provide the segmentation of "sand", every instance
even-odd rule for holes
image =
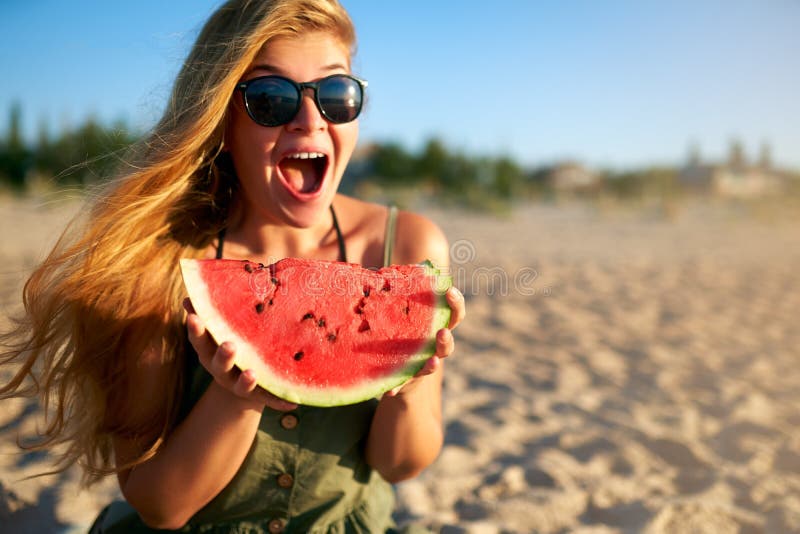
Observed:
[[[650,206],[633,209],[576,203],[523,206],[502,217],[431,208],[422,210],[443,227],[452,244],[452,273],[468,299],[468,319],[456,330],[457,352],[447,363],[445,389],[446,445],[436,463],[418,478],[398,485],[398,521],[422,524],[447,533],[612,532],[676,533],[800,532],[800,220],[742,204],[688,201],[667,211]],[[18,432],[32,430],[37,409],[32,401],[4,401],[0,416],[0,532],[80,532],[117,490],[113,479],[81,493],[76,470],[57,477],[20,480],[48,468],[46,453],[20,454],[14,444]],[[20,283],[78,204],[52,199],[0,200],[0,295],[4,313],[18,306]]]

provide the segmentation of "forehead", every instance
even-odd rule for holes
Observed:
[[[322,67],[343,68],[349,71],[350,61],[350,53],[348,47],[336,36],[327,32],[311,32],[296,36],[281,36],[273,38],[266,42],[257,55],[253,63],[253,69],[262,66],[270,66],[280,70],[305,66],[314,67]]]

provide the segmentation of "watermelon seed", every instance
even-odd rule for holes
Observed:
[[[314,318],[314,314],[312,312],[308,312],[302,317],[301,322],[306,320],[308,319],[312,319]]]
[[[317,323],[318,326],[320,327],[324,327],[326,324],[326,322],[324,318],[320,318]]]
[[[273,300],[271,297],[268,301],[268,303],[271,307],[273,304]]]
[[[279,280],[277,278],[273,277],[272,276],[271,281],[275,286],[279,286],[280,284]]]
[[[364,308],[366,303],[364,298],[362,298],[359,302],[354,310],[356,314],[363,314]]]
[[[244,266],[244,270],[249,273],[252,273],[253,271],[251,264],[247,263]]]
[[[368,297],[370,296],[371,288],[368,286],[364,286],[363,291],[364,297]]]
[[[385,280],[382,288],[381,291],[386,292],[390,291],[391,287],[389,281],[387,280]]]
[[[365,318],[360,325],[358,329],[358,332],[363,332],[368,331],[370,330],[370,326],[367,320]]]
[[[407,304],[403,309],[403,313],[406,315],[408,315],[410,311],[410,308]]]
[[[327,340],[331,342],[333,342],[335,341],[337,337],[335,333],[329,333],[327,337]]]
[[[264,303],[262,302],[256,304],[255,309],[258,314],[262,313],[264,309]]]
[[[259,269],[262,270],[266,267],[265,266],[263,263],[259,263],[258,266]]]
[[[304,354],[304,352],[303,351],[299,351],[295,353],[293,357],[295,361],[299,361],[303,358]]]

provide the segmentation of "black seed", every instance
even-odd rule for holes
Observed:
[[[403,309],[403,313],[407,315],[409,314],[410,310],[409,306],[405,306]]]
[[[363,290],[364,297],[369,297],[370,295],[371,289],[369,286],[365,286]]]
[[[271,281],[274,285],[279,286],[280,284],[279,280],[277,278],[273,277],[272,276]]]
[[[303,321],[308,319],[312,319],[314,318],[314,314],[310,312],[308,312],[302,317],[301,321]]]
[[[362,298],[357,305],[354,310],[356,314],[363,314],[364,308],[366,303],[365,298]]]
[[[324,318],[322,318],[318,320],[317,325],[320,327],[324,327],[326,324],[326,322]]]
[[[247,263],[244,266],[244,270],[249,273],[252,273],[253,271],[251,264]]]
[[[358,332],[363,332],[368,331],[370,330],[370,326],[367,320],[363,320],[358,329]]]
[[[329,333],[327,337],[327,340],[331,342],[333,342],[335,341],[337,337],[336,334],[332,333]]]
[[[384,283],[383,288],[382,286],[381,291],[387,292],[390,291],[391,287],[389,282],[387,279]]]
[[[256,312],[258,313],[262,313],[264,309],[264,303],[257,303],[255,307]]]
[[[271,297],[268,301],[268,303],[271,307],[273,304],[273,300]]]
[[[259,269],[264,269],[265,267],[266,266],[262,263],[259,263],[258,266]]]
[[[304,353],[303,351],[299,351],[295,353],[293,357],[295,361],[298,361],[302,359],[304,355]]]

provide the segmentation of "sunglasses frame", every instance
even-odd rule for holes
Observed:
[[[242,92],[243,101],[248,115],[255,123],[265,127],[273,127],[285,125],[294,120],[301,108],[303,99],[303,94],[306,89],[312,89],[314,95],[313,99],[318,110],[325,120],[333,124],[344,124],[356,120],[362,111],[366,92],[365,90],[368,85],[367,81],[348,74],[339,73],[328,76],[315,82],[297,82],[289,78],[278,75],[269,75],[257,77],[246,81],[240,82],[236,85],[235,90]],[[258,120],[254,115],[250,107],[247,96],[247,90],[250,85],[265,78],[274,79],[279,79],[287,82],[297,90],[298,97],[296,106],[291,116],[287,121],[275,124],[266,124]],[[343,78],[347,78],[357,83],[361,92],[360,104],[353,118],[347,121],[342,122],[338,122],[334,120],[326,113],[321,104],[319,97],[319,86],[329,80],[335,78]]]

